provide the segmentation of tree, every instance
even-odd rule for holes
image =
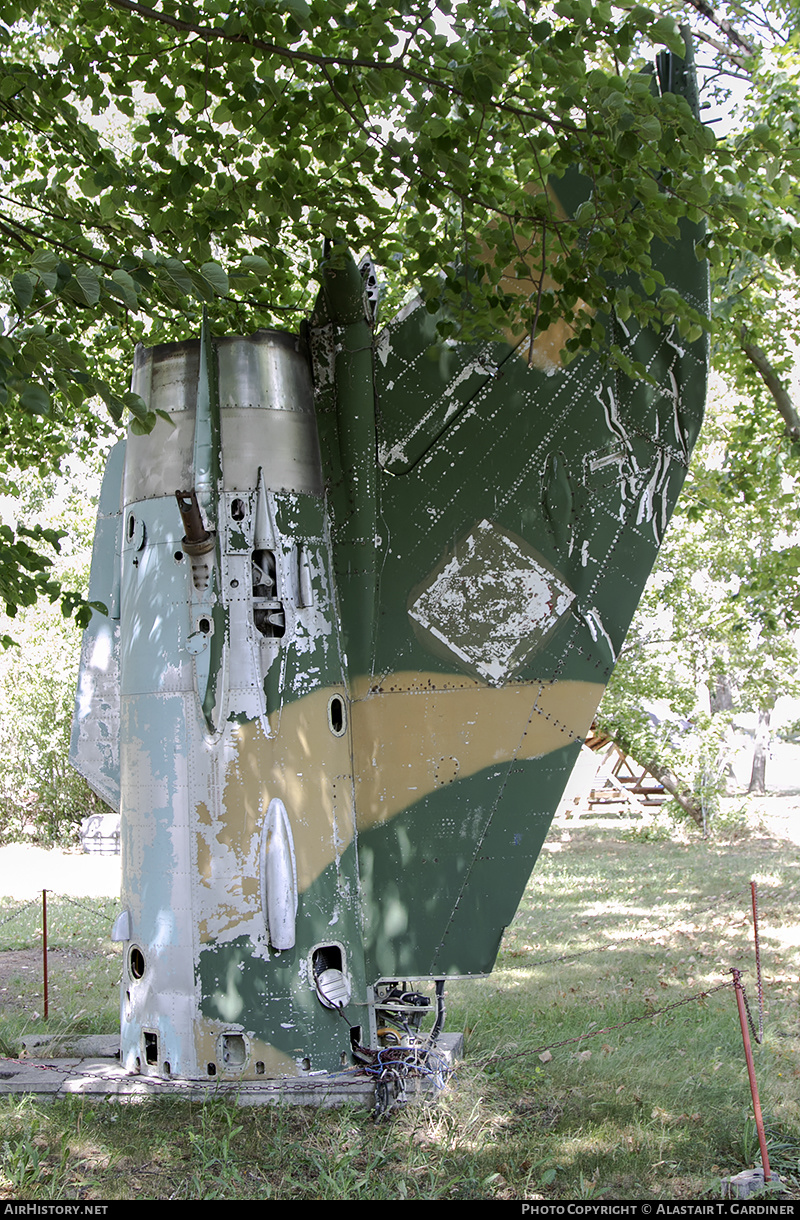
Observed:
[[[43,598],[35,605],[24,609],[12,624],[2,621],[0,628],[12,629],[17,643],[0,654],[0,841],[22,839],[47,843],[71,841],[78,823],[93,809],[103,808],[83,778],[68,764],[68,753],[79,656],[79,631],[74,623]],[[95,519],[93,507],[100,481],[100,454],[94,463],[74,463],[64,477],[42,479],[35,470],[19,479],[19,496],[14,507],[18,519],[31,528],[46,515],[63,535],[61,551],[54,564],[58,580],[80,593],[87,588]]]
[[[738,713],[756,713],[759,723],[749,791],[763,792],[770,715],[778,694],[800,695],[798,632],[800,628],[800,473],[790,460],[776,461],[763,420],[745,449],[739,443],[740,414],[736,397],[717,385],[681,501],[601,708],[601,725],[665,781],[665,786],[698,826],[709,827],[724,780],[731,722]]]
[[[433,308],[443,302],[442,339],[479,328],[533,339],[561,318],[567,355],[606,343],[605,318],[634,316],[655,329],[673,322],[691,339],[709,325],[706,302],[686,301],[662,286],[650,260],[653,242],[673,240],[683,221],[707,217],[708,235],[699,255],[710,259],[727,311],[719,335],[720,354],[744,379],[757,377],[756,348],[779,377],[785,370],[785,345],[762,330],[757,311],[775,278],[791,287],[800,249],[791,177],[800,149],[794,117],[798,91],[790,54],[798,16],[793,5],[775,0],[765,9],[668,1],[661,9],[573,0],[541,5],[520,0],[392,0],[260,0],[180,2],[0,0],[0,320],[0,490],[13,490],[16,469],[52,469],[71,448],[89,448],[130,411],[135,429],[153,425],[143,402],[123,388],[132,345],[194,335],[203,306],[220,331],[297,324],[310,306],[322,239],[370,250],[387,273],[395,299],[411,284],[423,284]],[[714,58],[711,88],[744,75],[752,96],[741,134],[720,139],[696,120],[683,96],[653,87],[652,57],[663,48],[685,55],[681,26],[688,22]],[[0,540],[0,594],[11,607],[60,592],[43,553],[20,532]],[[557,206],[558,181],[575,165],[592,180],[593,196],[571,216]],[[54,542],[39,530],[33,542]]]

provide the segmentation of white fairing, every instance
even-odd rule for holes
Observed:
[[[261,851],[262,907],[271,945],[278,950],[294,948],[296,936],[296,919],[298,907],[297,875],[294,842],[288,817],[282,801],[276,798],[270,802],[263,828]]]

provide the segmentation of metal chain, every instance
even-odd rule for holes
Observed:
[[[107,919],[105,911],[90,907],[83,903],[79,902],[67,895],[61,894],[56,891],[47,889],[47,893],[55,898],[70,904],[99,919]],[[38,906],[42,900],[38,897],[24,902],[21,906],[0,921],[0,927],[18,918],[28,907]],[[102,902],[118,904],[120,900],[111,896],[98,900]]]
[[[705,999],[711,994],[733,986],[733,982],[725,982],[715,987],[707,989],[647,1014],[631,1018],[623,1022],[596,1030],[590,1031],[572,1038],[526,1050],[514,1055],[493,1055],[483,1061],[484,1064],[496,1062],[505,1062],[584,1041],[590,1038],[635,1024],[642,1021],[651,1020],[660,1015],[690,1003]]]
[[[79,902],[67,895],[59,894],[54,891],[47,890],[47,892],[64,901],[95,916],[99,919],[107,919],[108,917],[105,911],[97,910],[89,907],[84,904]],[[120,899],[108,896],[100,901],[106,903],[111,902],[115,904],[119,903]]]
[[[20,907],[5,918],[0,921],[0,926],[10,922],[22,915],[23,912],[29,907],[38,904],[39,898],[27,901]]]
[[[598,946],[555,957],[544,959],[537,959],[529,963],[530,968],[549,964],[555,964],[576,959],[590,954],[605,951],[616,947],[614,942],[607,944]]]
[[[376,1119],[385,1116],[405,1099],[405,1077],[411,1074],[431,1074],[422,1064],[406,1054],[397,1055],[398,1048],[392,1048],[395,1052],[391,1059],[383,1060],[379,1051],[378,1066],[365,1069],[378,1077],[376,1084]],[[735,985],[731,982],[726,982],[641,1016],[568,1039],[530,1049],[513,1056],[490,1056],[484,1063],[507,1061],[575,1044],[655,1017],[683,1006],[701,1000],[718,991]],[[751,887],[754,921],[757,988],[759,1005],[759,1022],[757,1028],[753,1019],[744,986],[740,984],[751,1033],[758,1044],[763,1042],[763,993],[758,932],[757,893],[756,884],[753,880]],[[532,961],[530,966],[560,963],[614,947],[608,944],[560,956]],[[105,912],[97,911],[67,896],[48,891],[74,906],[100,918],[106,918]],[[0,922],[1,926],[19,917],[27,908],[36,904],[39,899],[31,899]],[[118,899],[108,897],[103,901],[117,903]]]
[[[559,956],[543,959],[535,959],[528,963],[530,967],[552,964],[568,961],[590,954],[609,950],[614,948],[622,942],[610,942],[610,943],[568,953]],[[668,929],[674,926],[674,921],[667,923],[653,925],[647,930],[654,932]],[[720,904],[716,902],[708,907],[695,911],[693,918],[710,910],[716,910]],[[625,943],[645,938],[634,936],[626,938]],[[738,891],[733,891],[729,897],[733,897]]]
[[[764,1006],[760,954],[760,945],[758,920],[757,883],[753,880],[751,886],[753,913],[757,992],[759,1005],[759,1019],[758,1034],[753,1033],[756,1040],[760,1045],[763,1040],[763,1028]],[[749,1009],[745,995],[745,1004],[752,1027]]]
[[[740,981],[739,985],[745,1008],[748,1021],[753,1038],[760,1045],[763,1041],[763,1020],[760,1013],[759,1027],[757,1029],[752,1016],[744,985]]]

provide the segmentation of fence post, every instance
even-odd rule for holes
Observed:
[[[765,1183],[770,1180],[771,1176],[762,1115],[755,1076],[754,1064],[748,1031],[743,991],[740,979],[740,971],[734,967],[731,971],[736,995],[752,1098],[754,1114],[762,1160],[763,1174]]]

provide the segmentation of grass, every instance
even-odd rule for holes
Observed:
[[[16,1053],[25,1034],[51,1034],[55,1037],[66,1034],[115,1033],[119,1028],[119,987],[121,946],[110,940],[111,926],[120,904],[111,899],[57,897],[48,893],[47,904],[48,940],[48,1019],[45,1024],[42,958],[42,899],[24,903],[0,899],[0,953],[8,954],[0,964],[0,1056]]]
[[[170,1099],[137,1104],[93,1103],[81,1098],[51,1104],[27,1097],[0,1100],[0,1197],[43,1199],[223,1198],[228,1199],[719,1199],[719,1177],[753,1165],[759,1155],[733,988],[712,992],[739,967],[757,1015],[749,880],[758,882],[766,1013],[764,1042],[753,1048],[772,1168],[783,1176],[789,1197],[800,1198],[800,1041],[798,1022],[800,847],[753,828],[730,843],[632,835],[630,823],[584,820],[556,824],[489,979],[447,984],[448,1028],[465,1030],[467,1052],[452,1087],[432,1105],[407,1107],[380,1124],[365,1110],[318,1111],[287,1106],[242,1108],[223,1102],[194,1103]],[[107,937],[114,904],[98,919],[65,903],[51,914],[54,942],[94,974],[90,1000],[86,979],[58,982],[47,1027],[39,1016],[41,977],[0,978],[5,1003],[0,1018],[0,1041],[14,1051],[22,1032],[40,1032],[68,1019],[91,1032],[113,1032],[116,1026],[118,960]],[[0,906],[0,950],[38,948],[35,914],[25,926]]]

